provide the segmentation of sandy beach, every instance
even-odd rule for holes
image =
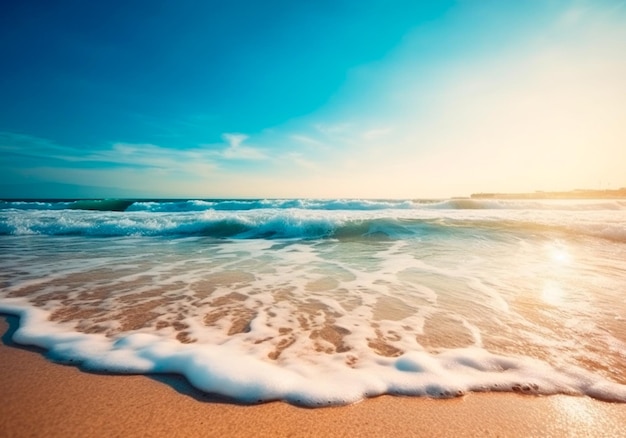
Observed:
[[[212,399],[197,391],[175,376],[105,375],[84,372],[75,367],[51,363],[39,351],[16,346],[7,337],[8,319],[1,317],[0,330],[4,335],[0,351],[0,385],[5,400],[0,415],[0,429],[5,437],[43,436],[52,437],[86,436],[99,437],[126,436],[288,436],[292,437],[317,436],[388,436],[399,437],[422,436],[626,436],[626,405],[601,402],[585,397],[552,396],[540,397],[511,394],[471,394],[459,399],[440,400],[383,396],[349,406],[314,409],[299,408],[279,401],[249,407]],[[16,319],[11,317],[11,326],[15,327]]]

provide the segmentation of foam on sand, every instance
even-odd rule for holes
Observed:
[[[26,350],[0,345],[3,368],[0,378],[0,386],[6,396],[1,418],[5,436],[72,436],[89,431],[92,436],[160,436],[171,435],[194,436],[300,436],[304,434],[319,436],[377,436],[412,437],[417,434],[455,436],[479,436],[487,431],[496,436],[622,436],[626,413],[621,404],[599,402],[588,397],[525,397],[514,394],[473,394],[460,400],[441,401],[432,399],[382,396],[346,407],[319,409],[302,409],[287,403],[265,403],[254,406],[241,406],[235,403],[210,403],[213,399],[193,390],[172,375],[151,379],[134,376],[115,378],[105,375],[78,372],[74,367],[61,367],[48,362],[41,356]],[[168,382],[179,390],[174,391],[162,382]],[[0,317],[0,331],[5,328],[4,319]]]
[[[75,364],[90,370],[123,373],[177,373],[186,377],[192,385],[203,391],[228,396],[240,401],[250,403],[279,400],[310,406],[351,404],[364,398],[385,394],[391,394],[445,398],[459,396],[471,391],[511,391],[532,394],[558,394],[585,395],[602,400],[626,402],[626,386],[608,381],[584,370],[574,368],[556,369],[541,361],[525,357],[509,357],[490,353],[480,348],[468,348],[451,350],[434,355],[423,351],[408,352],[396,358],[371,357],[360,362],[358,367],[350,368],[333,356],[326,357],[314,364],[292,360],[278,365],[257,359],[236,345],[183,344],[154,335],[138,333],[120,336],[113,339],[97,334],[76,333],[49,321],[49,314],[43,310],[6,302],[0,306],[1,312],[19,315],[21,319],[20,328],[14,333],[14,340],[20,344],[37,346],[47,349],[51,358],[57,361]]]

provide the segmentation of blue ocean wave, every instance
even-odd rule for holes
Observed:
[[[626,226],[614,218],[610,221],[589,221],[579,222],[575,217],[570,220],[560,222],[553,219],[536,220],[526,219],[524,214],[516,219],[509,217],[455,217],[431,215],[427,217],[408,217],[376,212],[343,214],[339,212],[308,212],[301,210],[218,211],[154,214],[149,212],[119,213],[111,212],[63,211],[11,211],[0,214],[0,235],[88,236],[97,237],[143,236],[150,237],[207,237],[219,239],[286,239],[391,240],[435,238],[489,237],[517,235],[521,237],[550,233],[589,236],[626,243]]]
[[[212,210],[219,211],[242,211],[272,209],[335,210],[366,211],[393,209],[409,209],[416,208],[416,202],[408,200],[323,200],[300,199],[263,199],[259,200],[192,200],[170,201],[137,201],[126,210],[133,211],[166,212],[202,211]]]
[[[295,209],[303,210],[348,211],[415,210],[562,210],[566,211],[609,210],[626,210],[626,200],[503,200],[462,198],[460,199],[430,200],[377,200],[355,199],[253,199],[249,200],[221,199],[141,200],[123,199],[67,200],[10,200],[0,201],[0,210],[80,210],[165,213],[176,212],[222,211],[242,211],[276,209],[280,210]]]
[[[190,213],[159,215],[153,215],[142,213],[119,215],[112,213],[96,216],[86,213],[45,212],[35,215],[24,212],[0,217],[0,235],[63,235],[107,237],[122,236],[201,236],[219,238],[254,239],[322,239],[327,238],[348,239],[357,238],[380,239],[396,239],[407,238],[444,231],[447,227],[423,220],[387,218],[348,218],[319,215],[309,216],[300,214],[296,211],[275,211],[270,214],[216,214]]]

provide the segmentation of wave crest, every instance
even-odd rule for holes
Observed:
[[[626,210],[626,200],[505,200],[456,198],[444,200],[387,200],[341,199],[320,200],[312,199],[270,199],[248,200],[218,199],[201,200],[197,199],[167,200],[138,200],[122,199],[78,200],[0,201],[0,210],[59,210],[70,209],[127,212],[140,212],[163,213],[213,211],[243,211],[276,209],[277,210],[348,211],[418,210],[562,210],[569,211],[610,210]]]

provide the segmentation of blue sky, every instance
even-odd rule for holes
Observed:
[[[24,0],[3,5],[0,17],[0,155],[0,196],[27,197],[124,196],[173,197],[435,197],[465,195],[479,191],[523,191],[626,186],[626,30],[626,1],[544,0],[515,1],[475,0],[453,1],[176,1],[49,2]]]

